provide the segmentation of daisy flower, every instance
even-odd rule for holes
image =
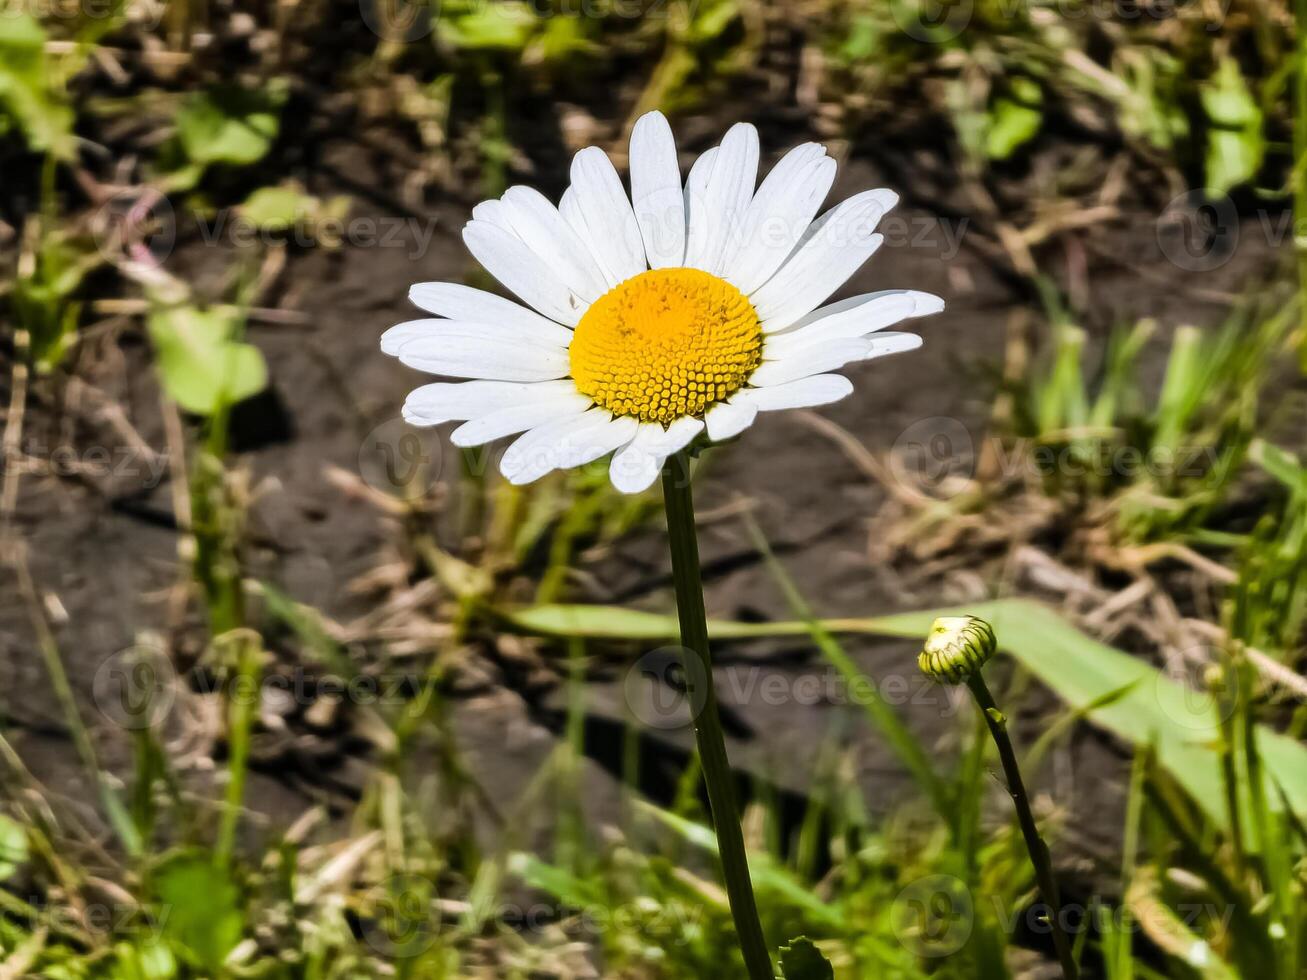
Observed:
[[[883,243],[876,224],[898,199],[891,190],[860,192],[817,217],[837,168],[820,144],[808,143],[789,151],[758,185],[759,139],[752,124],[736,124],[681,177],[672,130],[662,113],[652,112],[639,119],[630,137],[630,196],[610,159],[596,146],[579,151],[572,162],[569,185],[557,208],[536,190],[521,185],[475,207],[462,237],[483,267],[527,305],[453,282],[414,285],[409,299],[435,317],[401,323],[382,335],[381,349],[414,369],[464,381],[427,384],[409,393],[403,417],[414,426],[460,421],[450,439],[467,448],[516,435],[500,461],[501,472],[514,484],[527,484],[554,470],[586,464],[611,453],[610,476],[617,490],[637,493],[655,481],[666,460],[704,432],[715,442],[739,435],[761,412],[829,404],[852,392],[850,380],[833,372],[849,364],[920,347],[919,335],[884,328],[943,309],[940,298],[910,289],[873,292],[821,306]]]

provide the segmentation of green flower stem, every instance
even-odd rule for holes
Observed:
[[[979,670],[974,670],[968,678],[967,683],[984,717],[998,750],[1010,793],[1016,809],[1022,833],[1035,870],[1038,887],[1049,910],[1053,941],[1065,980],[1078,980],[1078,970],[1072,952],[1071,943],[1062,923],[1060,901],[1049,852],[1037,828],[1012,744],[1007,733],[1006,718],[998,708]]]
[[[744,841],[714,688],[691,489],[688,453],[683,449],[670,460],[662,478],[672,563],[690,703],[698,709],[694,714],[694,729],[716,835],[724,880],[743,956],[751,980],[774,980],[775,974],[761,926],[751,885]],[[697,663],[688,662],[690,657],[699,658]]]

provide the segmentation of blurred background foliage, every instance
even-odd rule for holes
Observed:
[[[657,507],[613,494],[601,470],[553,476],[525,492],[498,484],[474,453],[464,457],[457,514],[426,492],[420,466],[390,495],[335,472],[331,479],[390,520],[395,544],[364,644],[322,609],[292,598],[253,564],[248,514],[260,492],[232,438],[232,414],[266,392],[273,371],[247,325],[296,320],[266,302],[290,254],[341,247],[326,230],[360,207],[410,211],[433,199],[467,206],[541,170],[592,141],[621,154],[631,122],[650,107],[719,125],[740,116],[828,141],[879,166],[920,205],[971,223],[970,243],[1015,291],[1003,361],[971,372],[991,418],[972,476],[898,493],[872,520],[879,559],[966,566],[1001,590],[1008,558],[1036,540],[1050,557],[1045,580],[1080,576],[1098,607],[1060,615],[1017,599],[986,606],[1006,651],[1003,704],[1023,704],[1037,683],[1057,696],[1025,740],[1025,764],[1034,771],[1083,724],[1109,732],[1124,756],[1125,816],[1087,886],[1068,871],[1068,893],[1084,898],[1076,948],[1088,977],[1301,980],[1307,968],[1303,627],[1307,617],[1307,472],[1268,411],[1302,386],[1288,353],[1306,349],[1307,238],[1298,231],[1216,327],[1164,330],[1151,318],[1094,329],[1092,300],[1052,257],[1061,236],[1134,208],[1151,215],[1178,198],[1300,217],[1307,199],[1307,41],[1286,4],[1271,1],[755,0],[371,0],[8,2],[0,13],[0,299],[8,394],[1,512],[7,568],[71,745],[104,827],[89,828],[51,796],[0,725],[6,815],[0,816],[0,978],[725,977],[740,973],[691,758],[668,802],[646,800],[634,722],[623,733],[619,820],[595,829],[584,806],[587,681],[675,633],[665,616],[578,603],[577,572],[595,552],[618,553]],[[941,750],[875,696],[841,723],[875,731],[915,786],[885,817],[867,801],[843,731],[825,737],[797,810],[755,773],[745,821],[768,936],[811,939],[841,977],[1048,977],[1049,953],[1020,839],[992,781],[983,728],[964,711]],[[17,509],[25,416],[81,393],[107,316],[124,317],[143,339],[162,400],[181,610],[168,633],[148,626],[125,668],[168,679],[163,693],[207,708],[198,757],[152,723],[153,700],[132,704],[130,765],[110,769],[69,677],[50,592],[33,579]],[[245,784],[268,710],[242,694],[290,664],[345,682],[402,668],[416,678],[404,704],[353,710],[371,767],[354,807],[329,813],[326,804],[252,830]],[[537,663],[566,692],[562,736],[487,842],[479,784],[451,724],[454,679],[474,649]],[[934,614],[823,622],[754,527],[755,544],[786,604],[770,621],[715,623],[719,640],[796,635],[850,685],[869,680],[842,642],[848,634],[919,637]],[[245,248],[209,249],[202,275],[183,275],[160,255],[232,209],[263,233]],[[344,132],[402,162],[403,179],[378,187],[322,157],[323,134]],[[1042,816],[1052,837],[1070,839],[1101,818],[1045,798]],[[1201,465],[1122,472],[1095,464],[1126,449],[1152,461],[1192,453]],[[328,192],[299,182],[314,165],[334,166]],[[848,450],[870,473],[891,464]]]

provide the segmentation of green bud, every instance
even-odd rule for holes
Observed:
[[[973,616],[939,617],[933,623],[918,659],[920,669],[929,676],[944,683],[957,684],[964,682],[993,656],[996,648],[996,640],[992,627],[985,621]]]

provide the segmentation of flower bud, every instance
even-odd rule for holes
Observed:
[[[985,621],[973,616],[939,617],[933,623],[918,659],[920,669],[929,676],[944,683],[955,684],[962,683],[990,659],[997,648],[993,628]]]

